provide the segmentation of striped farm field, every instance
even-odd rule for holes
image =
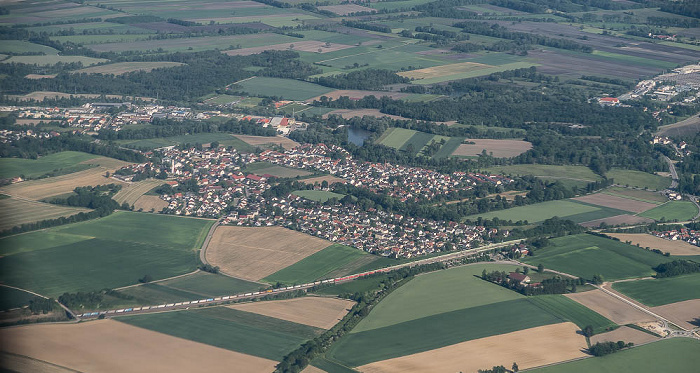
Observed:
[[[613,286],[614,289],[646,305],[654,307],[693,299],[700,299],[700,274],[690,274],[674,277],[615,283]]]
[[[60,171],[65,174],[75,171],[80,171],[92,167],[91,165],[82,162],[97,158],[95,155],[81,152],[69,151],[64,151],[43,156],[37,159],[17,158],[0,158],[0,178],[9,178],[22,175],[26,178],[32,178],[39,177],[51,172]]]
[[[275,318],[225,307],[213,307],[201,309],[183,311],[126,316],[115,318],[121,322],[173,336],[261,358],[279,361],[287,354],[309,339],[313,339],[322,333],[323,329]]]
[[[174,62],[168,62],[160,61],[158,62],[122,62],[89,67],[73,71],[73,73],[83,74],[108,74],[121,75],[129,72],[138,71],[150,72],[151,71],[158,68],[162,68],[175,67],[183,65],[182,63]]]
[[[82,212],[91,211],[88,209],[62,206],[22,199],[11,198],[0,199],[0,211],[4,211],[0,218],[0,231],[24,224],[44,220],[70,216]]]
[[[693,219],[698,213],[697,207],[691,201],[670,201],[657,207],[639,214],[639,216],[650,218],[655,220],[676,221],[683,221]]]
[[[634,213],[640,213],[654,208],[658,206],[657,204],[627,198],[622,196],[612,195],[604,193],[595,193],[597,194],[592,194],[581,197],[574,198],[574,200],[600,206],[622,210]]]
[[[376,141],[376,143],[393,148],[398,149],[402,148],[403,146],[417,131],[400,128],[388,128]]]
[[[262,280],[272,283],[297,284],[312,282],[316,280],[331,277],[329,275],[339,269],[358,261],[362,263],[366,262],[365,258],[372,259],[376,258],[376,256],[354,248],[343,245],[333,244],[320,251],[313,254],[285,268],[270,275]]]
[[[89,371],[112,372],[159,371],[175,372],[184,371],[230,372],[232,365],[244,372],[271,372],[277,362],[269,359],[262,358],[180,338],[111,320],[97,320],[92,322],[75,324],[54,324],[32,325],[13,328],[5,328],[0,331],[0,339],[14,341],[10,344],[2,344],[2,352],[28,357],[36,361],[50,363],[43,366],[44,370],[39,370],[31,366],[27,369],[26,362],[20,371],[35,372],[64,372]]]
[[[113,199],[120,204],[125,203],[131,206],[135,204],[139,198],[154,188],[164,184],[164,181],[160,180],[150,179],[124,185],[122,188],[117,194],[113,196]]]

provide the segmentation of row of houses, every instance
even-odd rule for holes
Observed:
[[[650,233],[657,237],[673,241],[684,241],[696,246],[700,246],[700,232],[686,228],[682,228],[677,230],[661,231],[654,231]]]

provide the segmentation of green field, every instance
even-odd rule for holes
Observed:
[[[339,200],[343,198],[346,195],[331,192],[327,191],[317,190],[298,190],[291,192],[300,197],[319,202],[323,203],[327,201],[332,198],[335,198]]]
[[[639,171],[616,169],[612,169],[606,173],[607,178],[612,178],[616,184],[642,188],[646,188],[654,190],[662,190],[668,188],[671,183],[670,178],[660,176]]]
[[[587,234],[580,234],[552,239],[549,246],[535,251],[535,255],[526,257],[521,260],[532,265],[542,264],[547,268],[590,279],[596,274],[602,274],[605,281],[649,276],[656,273],[651,269],[661,263],[673,260],[673,258],[666,257],[637,247],[613,240]]]
[[[287,178],[295,177],[300,176],[307,176],[312,174],[311,172],[299,169],[285,167],[273,164],[266,162],[257,162],[248,164],[243,171],[253,173],[257,175],[262,175],[267,174],[278,177]]]
[[[645,202],[653,203],[658,205],[663,203],[668,202],[668,198],[658,192],[654,192],[632,189],[616,187],[612,187],[604,190],[603,193],[640,201]]]
[[[128,140],[121,140],[117,141],[119,144],[133,148],[150,150],[163,147],[184,144],[207,144],[216,141],[225,146],[232,146],[237,150],[243,152],[253,152],[256,148],[228,133],[199,133],[197,134],[176,136],[170,137],[148,139]]]
[[[527,299],[521,298],[437,314],[376,329],[349,334],[331,347],[327,355],[350,366],[357,366],[373,362],[435,349],[466,341],[560,322],[561,319],[542,310]],[[415,298],[411,306],[415,307],[424,302]],[[372,319],[372,311],[366,320]],[[496,288],[496,284],[487,284]],[[426,302],[427,306],[433,305]]]
[[[376,141],[376,143],[379,144],[397,149],[402,148],[407,141],[414,135],[417,131],[400,128],[388,128]]]
[[[700,273],[667,278],[643,280],[628,282],[622,282],[613,284],[614,289],[630,297],[651,307],[700,298]]]
[[[687,338],[671,338],[626,350],[602,357],[584,359],[576,361],[533,370],[534,373],[587,373],[591,372],[606,373],[647,373],[670,372],[694,372],[700,364],[700,341]]]
[[[1,63],[12,63],[31,64],[41,66],[53,65],[59,63],[75,63],[79,62],[86,66],[93,65],[107,61],[106,59],[81,56],[46,55],[29,55],[27,56],[14,56],[2,61]]]
[[[569,320],[582,329],[589,325],[592,326],[595,334],[601,333],[611,329],[617,327],[615,323],[601,315],[578,303],[562,295],[542,295],[538,296],[527,297],[529,300],[540,308],[565,320]]]
[[[663,219],[667,221],[684,221],[692,219],[698,214],[698,209],[691,201],[670,201],[653,209],[640,213],[639,216],[650,218],[655,220],[659,220]]]
[[[422,150],[433,141],[438,142],[445,139],[445,143],[440,148],[432,157],[437,159],[441,158],[445,158],[451,155],[454,151],[463,141],[464,137],[450,137],[435,135],[423,132],[394,127],[386,130],[375,142],[376,143],[399,150],[406,151],[413,155],[421,154]]]
[[[305,341],[313,338],[322,333],[321,329],[251,313],[222,307],[194,310],[119,317],[116,320],[136,326],[214,346],[278,361]]]
[[[584,220],[576,219],[583,222],[596,219],[602,209],[595,206],[579,203],[569,200],[555,200],[531,205],[521,206],[504,210],[494,211],[476,215],[471,215],[464,218],[473,221],[480,217],[487,219],[492,219],[496,217],[502,220],[523,221],[530,223],[537,223],[556,216],[563,218],[570,219],[577,215],[584,214]]]
[[[197,264],[196,252],[213,221],[160,215],[123,212],[116,212],[108,217],[0,239],[0,246],[10,254],[0,258],[0,277],[3,283],[34,291],[47,296],[56,296],[66,292],[89,291],[125,286],[138,283],[138,279],[148,274],[154,279],[161,279],[186,273],[195,269]]]
[[[234,91],[238,91],[245,92],[250,95],[265,97],[267,96],[271,97],[273,96],[291,100],[305,100],[328,93],[334,90],[317,84],[290,79],[273,78],[265,77],[257,77],[241,82],[230,88]]]
[[[90,164],[78,164],[97,157],[93,154],[71,151],[64,151],[43,156],[37,159],[17,158],[0,158],[0,178],[8,178],[23,175],[27,178],[34,178],[39,177],[54,171],[59,171],[63,173],[77,172],[92,167]]]
[[[14,289],[3,286],[0,286],[0,311],[3,311],[11,309],[18,308],[28,305],[30,300],[37,298],[36,296],[31,294],[24,291]]]
[[[408,283],[394,291],[375,307],[369,316],[363,320],[353,329],[352,334],[381,328],[444,313],[472,307],[482,306],[494,303],[524,298],[524,296],[499,286],[486,282],[474,276],[480,275],[484,269],[488,271],[498,270],[509,271],[515,270],[516,266],[487,264],[479,265],[463,266],[416,277]]]
[[[338,244],[334,244],[305,258],[300,261],[273,274],[262,280],[272,283],[297,284],[312,282],[319,279],[334,277],[328,275],[333,273],[338,269],[358,261],[364,262],[366,257],[370,259],[374,259],[374,256],[363,251],[347,246]]]
[[[4,54],[33,53],[42,53],[48,55],[58,55],[58,50],[44,45],[32,43],[27,41],[15,40],[4,40],[0,45],[0,53]]]
[[[566,179],[583,180],[587,182],[597,181],[602,179],[599,175],[595,174],[590,168],[583,166],[561,166],[549,165],[527,164],[520,164],[522,165],[496,166],[488,168],[485,170],[492,173],[511,175],[531,175],[541,177],[547,179]]]

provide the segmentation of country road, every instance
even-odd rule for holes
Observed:
[[[206,259],[206,250],[213,235],[217,227],[220,225],[223,218],[220,218],[213,224],[208,233],[204,241],[200,250],[200,261],[204,264],[209,264]]]
[[[671,159],[664,155],[663,156],[663,157],[666,161],[668,163],[670,172],[672,177],[672,182],[670,186],[669,185],[669,189],[674,189],[678,187],[678,180],[679,180],[677,172],[673,163]]]

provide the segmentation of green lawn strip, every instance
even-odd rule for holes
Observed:
[[[10,309],[19,308],[28,305],[30,300],[37,298],[37,296],[27,292],[3,286],[0,286],[0,310],[4,311]]]
[[[657,207],[639,214],[638,216],[650,218],[656,220],[661,220],[662,218],[668,221],[676,220],[681,221],[689,220],[693,218],[697,215],[698,211],[697,207],[691,201],[670,201]]]
[[[78,164],[81,162],[96,158],[93,154],[71,151],[66,151],[43,156],[37,159],[13,158],[0,158],[0,178],[8,178],[22,175],[32,178],[38,177],[54,171],[63,170],[71,171],[75,172],[87,169],[94,166],[87,164]]]
[[[204,295],[209,297],[215,296],[229,295],[261,290],[259,289],[265,286],[254,282],[234,278],[218,274],[213,274],[205,272],[199,272],[194,274],[170,280],[159,282],[159,285],[170,288]]]
[[[244,81],[231,88],[234,91],[246,92],[250,95],[259,96],[275,96],[293,100],[305,100],[331,92],[336,89],[326,87],[316,84],[297,80],[265,77],[256,77],[252,79]]]
[[[294,264],[266,277],[262,280],[272,283],[280,282],[286,284],[295,284],[311,282],[318,279],[326,278],[327,274],[359,258],[368,255],[372,255],[357,249],[343,245],[333,244],[324,249],[309,256]]]
[[[336,285],[328,286],[316,291],[316,293],[323,295],[336,295],[362,293],[380,288],[381,283],[387,279],[386,275],[377,275],[367,278],[362,278],[357,280]]]
[[[659,264],[673,260],[673,258],[666,257],[637,247],[613,240],[586,234],[581,234],[553,239],[548,247],[536,251],[534,256],[528,256],[522,259],[526,263],[534,265],[543,264],[545,267],[588,279],[592,278],[596,274],[602,274],[607,281],[621,279],[649,276],[655,273],[652,268]]]
[[[120,211],[103,218],[64,226],[54,229],[60,233],[66,233],[99,238],[108,240],[138,242],[164,246],[170,249],[194,250],[199,248],[203,239],[214,221],[209,219],[187,218],[173,216]]]
[[[660,176],[639,171],[618,169],[612,169],[606,173],[606,176],[614,180],[615,184],[626,185],[643,188],[647,188],[655,190],[662,190],[668,188],[671,183],[670,178]]]
[[[552,314],[564,320],[572,322],[582,329],[589,325],[593,327],[594,334],[596,334],[611,330],[617,327],[615,323],[601,315],[578,303],[562,295],[540,295],[526,298],[531,302],[543,310]]]
[[[209,307],[193,311],[196,313],[211,318],[221,319],[243,324],[265,330],[283,333],[307,339],[312,339],[323,333],[324,329],[297,323],[268,316],[240,310],[224,307]]]
[[[78,242],[91,239],[92,237],[88,236],[63,233],[49,230],[31,232],[0,238],[0,256],[7,256],[25,252],[49,249],[59,246],[67,245]]]
[[[483,270],[513,271],[518,267],[506,265],[482,264],[482,265],[463,266],[419,276],[394,291],[372,309],[371,313],[354,328],[351,333],[357,333],[389,326],[443,313],[505,301],[522,298],[520,294],[480,279],[474,276],[481,275]]]
[[[374,362],[431,350],[470,340],[517,331],[560,322],[559,318],[543,311],[526,299],[522,298],[443,313],[381,328],[347,335],[332,347],[327,354],[332,358],[351,366],[358,366]]]
[[[298,169],[285,167],[273,164],[266,162],[257,162],[246,165],[243,171],[247,173],[253,173],[257,175],[261,175],[268,174],[279,177],[286,177],[307,176],[312,174],[311,172]]]
[[[570,200],[557,200],[540,203],[480,214],[467,216],[465,219],[474,221],[479,217],[486,219],[493,219],[495,216],[502,220],[512,220],[513,222],[522,221],[528,221],[528,223],[537,223],[556,216],[563,218],[579,214],[593,212],[598,212],[602,209],[596,206],[580,204]]]
[[[341,199],[346,195],[340,194],[327,191],[317,190],[298,190],[291,193],[300,197],[319,202],[323,203],[327,201],[332,198]]]
[[[149,139],[127,140],[118,140],[117,143],[131,147],[141,149],[152,149],[175,145],[186,144],[207,144],[216,141],[225,146],[232,146],[236,149],[242,152],[251,152],[256,148],[228,133],[219,132],[221,133],[204,133]]]
[[[454,151],[459,147],[465,139],[464,137],[451,137],[433,156],[434,159],[440,159],[445,158],[451,156]]]
[[[488,172],[504,174],[519,175],[529,175],[545,177],[555,177],[559,178],[584,180],[588,182],[598,181],[602,179],[599,175],[595,174],[590,168],[583,166],[564,166],[550,165],[528,164],[520,164],[522,165],[499,166],[491,167],[487,169]]]
[[[681,276],[666,278],[642,280],[638,281],[622,282],[613,284],[614,289],[648,306],[652,307],[664,305],[677,302],[700,298],[700,274],[690,274]]]
[[[411,138],[407,140],[404,144],[399,150],[408,152],[412,155],[418,154],[423,148],[427,144],[435,137],[435,135],[422,132],[416,132]]]
[[[330,360],[324,355],[316,358],[309,364],[324,371],[327,373],[357,373],[357,371],[351,368],[345,366],[341,364]]]
[[[278,361],[305,341],[306,339],[298,336],[277,331],[263,329],[255,326],[200,312],[190,311],[178,311],[173,312],[128,316],[115,318],[115,320],[139,327],[190,340],[243,353]]]
[[[670,372],[695,372],[700,364],[700,341],[688,338],[670,338],[619,352],[602,357],[590,358],[575,361],[532,370],[533,373],[586,373],[590,372],[609,373],[647,373]]]
[[[149,274],[153,279],[162,279],[190,272],[196,268],[197,260],[195,252],[140,242],[121,241],[96,238],[62,246],[58,246],[51,249],[26,252],[0,258],[0,279],[6,284],[34,291],[40,294],[55,297],[65,292],[92,291],[125,286],[137,283],[139,278]]]
[[[368,266],[383,257],[375,255],[369,254],[358,257],[357,256],[354,260],[343,265],[326,274],[327,278],[333,278],[345,276],[351,274],[364,272],[366,271],[361,270],[363,267]]]
[[[417,131],[400,128],[388,128],[375,142],[375,143],[390,147],[397,149],[401,149],[404,145]]]

